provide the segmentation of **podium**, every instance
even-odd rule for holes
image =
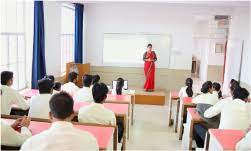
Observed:
[[[83,76],[86,74],[90,74],[90,63],[83,64],[79,63],[70,62],[66,64],[66,74],[65,81],[68,81],[68,76],[70,72],[74,72],[78,73],[78,80],[77,85],[80,87],[84,86],[83,85]]]

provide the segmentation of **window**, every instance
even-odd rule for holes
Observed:
[[[74,28],[75,22],[75,10],[73,5],[71,5],[63,3],[62,5],[61,12],[61,72],[62,74],[65,73],[66,69],[66,63],[71,62],[74,60],[74,34],[75,26]]]
[[[29,83],[31,75],[32,40],[33,24],[33,2],[27,2],[20,0],[13,0],[9,1],[5,0],[1,0],[0,5],[1,10],[0,13],[1,22],[0,29],[0,71],[8,70],[14,72],[14,79],[13,88],[18,89],[22,89],[27,87]]]

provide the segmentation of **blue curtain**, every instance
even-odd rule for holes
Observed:
[[[45,46],[44,27],[44,18],[43,5],[43,1],[34,1],[34,28],[33,47],[33,51],[32,70],[32,87],[33,89],[37,88],[37,82],[38,80],[43,78],[46,74],[45,54]]]
[[[75,4],[75,37],[74,54],[74,62],[77,63],[83,63],[83,18],[84,6],[81,4]]]

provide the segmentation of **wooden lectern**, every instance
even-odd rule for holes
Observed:
[[[66,77],[65,81],[68,81],[68,76],[70,72],[74,72],[78,73],[78,80],[77,85],[80,87],[84,86],[83,85],[83,79],[82,77],[86,74],[90,74],[90,63],[83,64],[79,63],[70,62],[66,64]]]

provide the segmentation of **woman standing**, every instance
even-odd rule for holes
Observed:
[[[154,91],[154,85],[155,81],[154,83],[155,77],[155,62],[157,59],[157,57],[154,51],[152,51],[152,44],[148,44],[147,47],[147,51],[144,53],[143,57],[143,61],[145,61],[144,66],[144,71],[146,79],[144,86],[145,91]]]

